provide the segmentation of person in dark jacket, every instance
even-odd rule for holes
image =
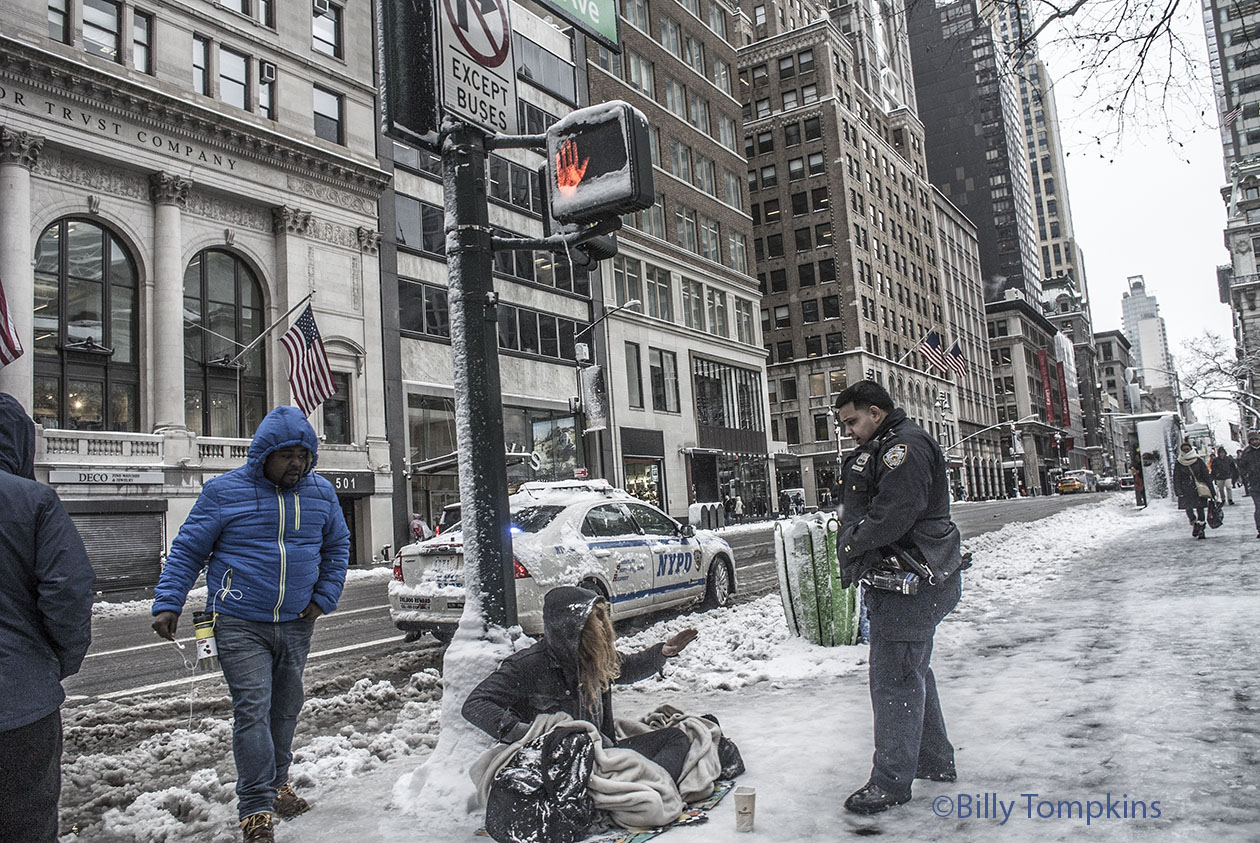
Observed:
[[[505,659],[497,670],[479,684],[466,700],[461,712],[468,721],[503,743],[513,743],[524,736],[537,715],[560,712],[596,725],[607,745],[634,749],[668,770],[676,783],[681,777],[690,743],[682,729],[668,728],[617,739],[612,706],[612,684],[631,684],[659,672],[668,658],[676,655],[698,635],[695,629],[686,629],[667,641],[631,655],[617,652],[607,599],[589,590],[568,586],[551,589],[544,597],[544,636],[538,643]]]
[[[837,416],[857,445],[842,461],[843,520],[838,540],[838,557],[843,585],[867,579],[864,600],[870,623],[869,683],[874,715],[875,750],[869,782],[845,800],[846,810],[870,815],[909,801],[914,778],[956,781],[954,750],[947,737],[930,661],[935,628],[961,599],[961,535],[951,519],[947,464],[942,450],[931,436],[896,407],[886,390],[875,381],[863,380],[850,385],[836,399]],[[870,571],[886,567],[884,556],[889,553],[911,556],[931,574],[921,580],[915,595],[869,587]]]
[[[208,481],[173,543],[155,592],[153,629],[162,637],[173,639],[186,597],[202,569],[206,568],[207,612],[213,613],[219,660],[234,703],[233,749],[237,770],[238,811],[246,842],[273,840],[271,811],[289,819],[310,808],[288,783],[292,739],[303,700],[302,677],[316,619],[336,609],[347,571],[350,535],[331,482],[311,472],[317,460],[317,437],[302,411],[288,406],[274,409],[261,422],[250,445],[246,465]]]
[[[1173,475],[1173,490],[1178,500],[1178,507],[1186,512],[1192,528],[1192,537],[1199,539],[1206,539],[1206,508],[1213,497],[1210,474],[1206,463],[1193,449],[1189,441],[1180,444],[1180,453],[1175,463]]]
[[[1232,495],[1232,486],[1239,478],[1239,471],[1234,458],[1229,456],[1226,448],[1221,446],[1211,461],[1209,472],[1216,491],[1217,499],[1223,503],[1227,500],[1229,505],[1235,505]]]
[[[1241,453],[1237,460],[1240,478],[1244,486],[1244,494],[1253,498],[1254,520],[1257,531],[1257,538],[1260,539],[1260,430],[1253,430],[1248,433],[1248,443]]]
[[[0,833],[0,839],[36,843],[54,843],[58,838],[58,804],[61,787],[62,727],[59,708],[66,697],[60,681],[78,672],[90,643],[94,574],[80,536],[54,490],[34,480],[35,431],[33,422],[14,397],[0,392],[0,690]]]

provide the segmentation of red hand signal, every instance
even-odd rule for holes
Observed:
[[[589,156],[579,164],[577,146],[576,142],[572,138],[563,142],[556,157],[556,169],[557,187],[562,196],[572,196],[583,177],[589,162]]]

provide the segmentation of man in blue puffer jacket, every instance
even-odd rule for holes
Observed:
[[[61,786],[62,727],[59,708],[66,697],[60,681],[78,672],[90,642],[94,574],[80,536],[54,490],[34,480],[35,431],[33,422],[14,397],[0,392],[0,840],[27,843],[55,843],[58,837],[58,802]]]
[[[271,411],[257,428],[245,466],[208,481],[173,543],[155,592],[153,629],[161,636],[172,639],[187,595],[207,561],[207,611],[215,613],[215,636],[222,668],[232,696],[234,714],[233,749],[237,770],[238,811],[246,843],[269,843],[273,839],[271,810],[287,820],[310,807],[287,783],[292,740],[303,699],[302,678],[315,619],[335,609],[344,584],[349,552],[349,532],[331,483],[313,472],[318,445],[314,430],[299,409],[287,405]]]

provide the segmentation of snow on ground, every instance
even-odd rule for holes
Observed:
[[[1230,508],[1226,525],[1206,542],[1190,541],[1184,516],[1163,500],[1137,512],[1122,494],[1035,522],[1011,524],[965,543],[974,555],[960,607],[940,628],[933,662],[960,769],[960,784],[919,783],[912,803],[875,819],[857,819],[840,809],[846,795],[865,781],[872,747],[864,647],[814,648],[788,635],[777,593],[719,611],[669,618],[619,642],[623,651],[652,644],[692,625],[701,635],[660,677],[616,690],[618,716],[640,716],[664,701],[697,713],[714,712],[743,751],[750,772],[740,782],[758,788],[757,829],[763,841],[835,840],[842,835],[893,832],[896,839],[1073,840],[1080,836],[1224,841],[1260,839],[1257,781],[1260,644],[1254,598],[1260,555],[1247,512]],[[482,821],[456,804],[423,805],[417,816],[394,805],[396,784],[424,762],[437,738],[440,678],[432,671],[390,681],[343,674],[308,692],[292,777],[316,807],[308,815],[277,827],[277,841],[463,841]],[[234,816],[229,714],[220,692],[215,710],[188,723],[188,711],[171,716],[175,703],[95,704],[74,709],[67,721],[67,746],[112,745],[115,729],[146,732],[131,750],[67,755],[63,806],[108,803],[104,826],[92,825],[80,839],[154,842],[231,840]],[[1161,820],[1064,817],[1061,801],[1100,802],[1109,791],[1125,811],[1163,799]],[[712,843],[733,838],[733,807],[726,800],[706,825],[669,832],[676,843]],[[1192,600],[1176,596],[1186,582],[1203,593]],[[364,663],[364,676],[380,676],[383,666]],[[1214,667],[1223,651],[1233,653],[1228,666]]]
[[[103,599],[96,601],[93,606],[93,619],[146,615],[152,612],[153,598],[147,598],[116,602]],[[392,575],[392,565],[367,568],[352,568],[347,571],[346,582],[366,580],[388,580]],[[206,599],[206,588],[203,574],[197,582],[202,583],[189,591],[186,606],[203,607]]]

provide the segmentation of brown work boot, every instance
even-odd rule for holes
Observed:
[[[274,843],[273,823],[271,814],[267,812],[261,812],[249,816],[239,824],[243,833],[244,843]]]
[[[273,811],[282,819],[287,820],[292,819],[309,810],[310,806],[306,800],[296,794],[291,784],[286,782],[278,790],[273,802]]]

